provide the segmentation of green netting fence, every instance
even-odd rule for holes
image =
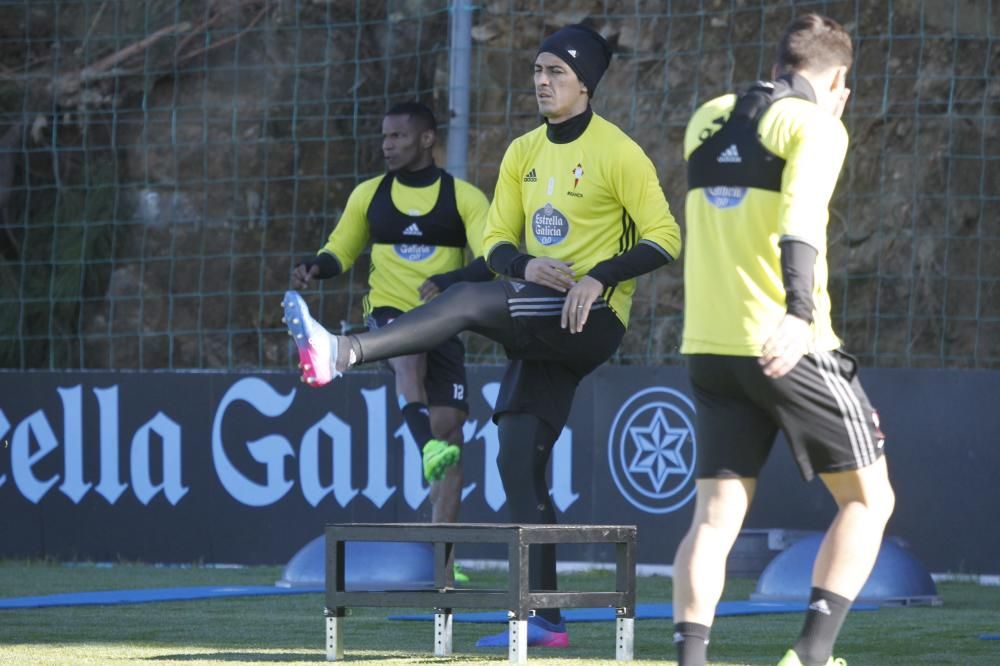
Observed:
[[[379,122],[388,105],[414,97],[430,104],[447,125],[451,5],[447,0],[0,0],[0,367],[19,369],[283,369],[294,365],[278,308],[293,263],[317,250],[335,224],[353,185],[382,171]],[[680,155],[684,124],[700,102],[769,75],[775,38],[794,14],[817,10],[845,23],[856,41],[856,63],[849,81],[854,92],[845,116],[853,144],[833,206],[829,232],[835,323],[849,349],[874,366],[1000,368],[1000,5],[960,0],[773,2],[758,0],[489,0],[472,5],[468,178],[491,195],[501,155],[511,139],[539,123],[532,95],[530,67],[541,37],[565,23],[587,20],[612,40],[618,53],[595,98],[595,109],[630,133],[653,159],[674,212],[683,224],[684,166]],[[616,362],[646,364],[677,363],[683,295],[682,268],[676,264],[641,279],[631,327]],[[333,328],[360,323],[368,260],[363,257],[350,273],[308,294],[310,301]],[[470,335],[470,362],[499,360],[495,346]],[[440,164],[449,132],[442,131]]]

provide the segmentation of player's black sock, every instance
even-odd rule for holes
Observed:
[[[422,451],[427,442],[433,437],[431,427],[428,407],[424,403],[416,402],[410,402],[402,408],[402,414],[405,422],[418,445]]]
[[[498,463],[507,499],[511,522],[531,524],[556,524],[556,515],[545,479],[546,466],[558,434],[542,420],[531,414],[507,412],[500,415],[498,422],[498,433],[500,444]],[[557,590],[556,559],[556,548],[554,544],[532,545],[529,549],[529,586],[534,590]],[[536,609],[536,615],[553,624],[561,622],[561,613],[558,608]]]
[[[515,343],[513,326],[507,305],[507,295],[503,284],[496,281],[479,283],[459,283],[450,287],[429,302],[403,314],[387,325],[372,331],[351,336],[351,343],[360,364],[411,354],[429,351],[460,332],[468,330],[481,334],[505,346],[511,346]]]
[[[851,600],[824,589],[813,587],[811,591],[810,602],[800,636],[793,648],[805,666],[824,666],[832,655],[833,647],[851,605]]]
[[[542,544],[529,546],[529,553],[530,585],[531,589],[546,590],[557,590],[556,563],[556,544]],[[557,608],[542,608],[536,610],[536,615],[552,624],[558,624],[562,621],[561,610]],[[530,522],[517,520],[512,518],[512,522]]]
[[[674,625],[674,641],[677,652],[679,666],[705,666],[707,657],[707,647],[709,643],[710,627],[702,624],[690,622],[681,622]]]

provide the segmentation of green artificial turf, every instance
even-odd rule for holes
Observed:
[[[143,662],[152,664],[313,663],[325,661],[322,594],[275,597],[247,597],[131,605],[66,607],[24,610],[0,610],[0,663],[47,664],[104,664]],[[850,614],[838,645],[837,655],[846,658],[850,666],[933,665],[1000,665],[1000,641],[979,641],[979,634],[1000,632],[1000,588],[961,583],[939,584],[942,607],[887,608]],[[8,597],[115,589],[210,585],[270,585],[282,575],[279,567],[254,567],[242,569],[166,568],[128,564],[109,567],[9,561],[0,563],[0,597]],[[465,664],[506,663],[505,649],[479,650],[473,646],[479,636],[504,630],[506,625],[454,623],[454,657],[434,658],[431,622],[387,621],[386,614],[431,610],[356,608],[346,618],[345,662],[383,664]],[[802,618],[795,614],[720,618],[713,629],[710,657],[714,665],[774,664],[796,637]],[[571,623],[569,649],[529,649],[529,663],[582,666],[614,663],[614,623]],[[672,627],[668,620],[638,620],[635,626],[635,662],[642,664],[673,664]],[[572,590],[613,590],[613,573],[607,572],[560,575],[560,587]],[[639,578],[639,601],[644,604],[670,601],[670,578]],[[726,588],[726,599],[746,600],[754,587],[753,580],[732,580]],[[473,586],[502,587],[505,573],[472,571]]]

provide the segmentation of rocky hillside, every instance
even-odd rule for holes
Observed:
[[[380,118],[388,104],[417,96],[448,118],[448,3],[443,0],[392,0],[386,3],[333,0],[102,0],[23,2],[0,7],[0,367],[285,368],[290,357],[276,307],[294,260],[316,251],[332,228],[352,186],[382,169],[378,139]],[[965,0],[935,3],[899,0],[890,5],[847,0],[822,4],[857,37],[852,101],[845,118],[854,144],[833,208],[829,231],[837,328],[867,365],[1000,367],[1000,220],[993,208],[1000,186],[999,7]],[[775,36],[792,15],[787,4],[721,0],[667,3],[626,0],[544,2],[493,0],[473,13],[472,108],[468,177],[491,194],[500,157],[511,138],[537,124],[529,68],[540,38],[563,23],[587,20],[616,44],[617,56],[595,98],[595,109],[627,130],[654,160],[675,215],[683,221],[684,168],[679,151],[685,122],[697,104],[768,73]],[[674,265],[642,279],[621,363],[676,362],[682,303],[682,269]],[[318,304],[325,321],[358,323],[367,267],[362,259],[349,278],[327,283]],[[477,360],[495,359],[493,347],[470,339]]]

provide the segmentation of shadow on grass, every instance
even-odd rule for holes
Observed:
[[[148,661],[223,661],[257,663],[280,662],[294,662],[311,661],[326,662],[325,653],[307,652],[261,653],[257,652],[203,652],[191,654],[166,654],[147,658]],[[386,654],[382,655],[366,653],[356,655],[346,654],[342,662],[359,661],[399,661],[404,658],[399,654]],[[431,663],[440,664],[446,664],[452,662],[468,662],[467,658],[454,655],[450,657],[422,657],[406,656],[405,661],[409,664]]]
[[[245,652],[199,652],[201,653],[175,654],[165,654],[147,658],[151,661],[221,661],[244,662],[286,662],[309,661],[325,661],[324,653],[308,652],[290,652],[277,654],[271,653]]]

